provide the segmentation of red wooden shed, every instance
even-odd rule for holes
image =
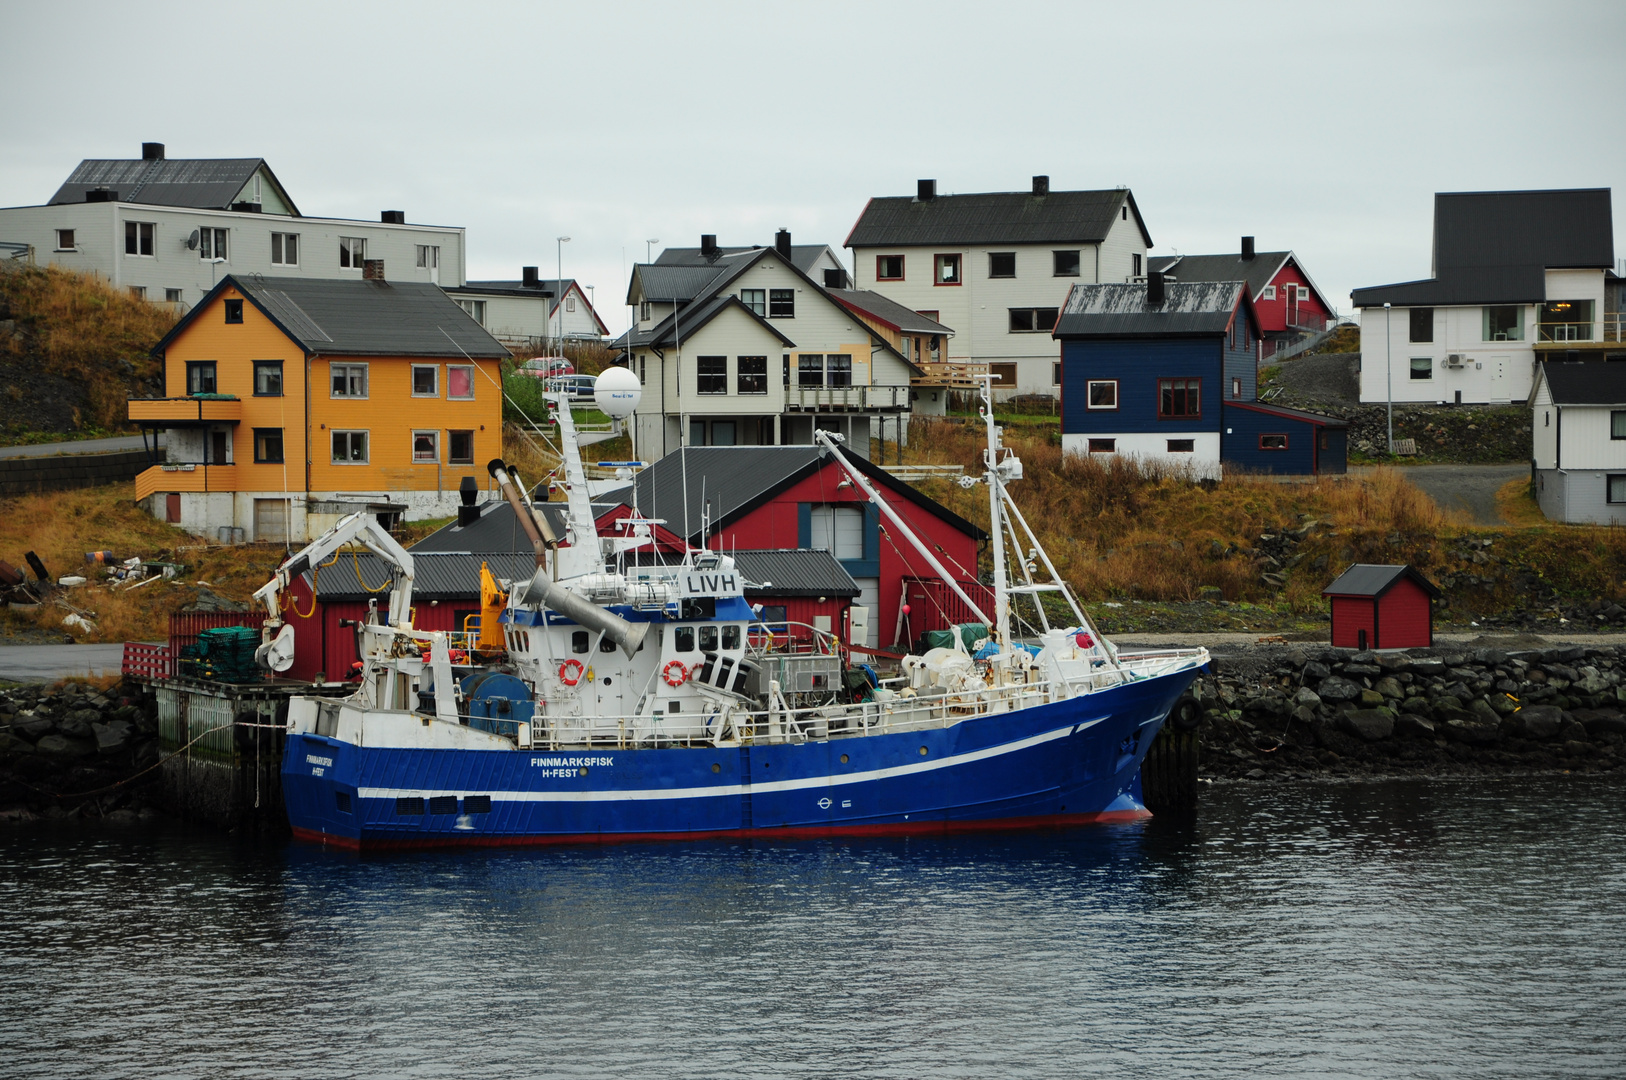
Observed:
[[[1322,592],[1332,599],[1332,645],[1336,647],[1366,649],[1394,649],[1432,646],[1432,599],[1441,596],[1441,590],[1409,565],[1355,564],[1348,568]]]

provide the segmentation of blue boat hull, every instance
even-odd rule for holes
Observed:
[[[924,731],[743,747],[494,751],[360,747],[312,734],[289,735],[282,771],[284,797],[292,829],[299,838],[356,849],[616,841],[730,835],[818,836],[1010,829],[1145,817],[1137,783],[1139,765],[1172,705],[1198,673],[1187,670],[1056,703]]]

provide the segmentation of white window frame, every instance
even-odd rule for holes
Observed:
[[[447,364],[446,392],[447,400],[474,400],[476,395],[475,386],[476,367],[471,364]],[[453,395],[451,373],[454,371],[466,371],[468,375],[468,381],[469,391],[467,395]]]
[[[339,236],[339,267],[343,269],[354,269],[359,270],[363,268],[367,255],[367,237]]]
[[[54,251],[78,251],[75,228],[59,228],[54,230],[56,246]],[[63,240],[64,233],[71,241],[64,247]]]
[[[440,249],[439,245],[418,244],[416,248],[416,267],[426,269],[438,269]]]
[[[436,364],[412,364],[410,375],[411,396],[415,398],[433,398],[438,399],[440,395],[440,366]],[[433,391],[419,391],[418,386],[418,375],[419,371],[430,371],[433,376]]]
[[[576,297],[573,292],[566,295],[566,311],[572,313],[576,311]]]
[[[128,289],[132,297],[139,300],[146,300],[146,287],[139,285],[130,285]]]
[[[1435,366],[1432,357],[1410,357],[1408,365],[1408,381],[1432,381]],[[1426,362],[1429,366],[1426,374],[1422,375],[1417,374],[1419,369],[1415,366],[1418,362]]]
[[[1090,454],[1103,453],[1116,454],[1116,437],[1091,437],[1086,440],[1086,452]]]
[[[1086,411],[1117,411],[1119,407],[1120,392],[1119,379],[1092,379],[1086,381],[1085,390]],[[1110,385],[1112,389],[1112,405],[1097,405],[1092,403],[1093,399],[1092,389],[1097,385]]]
[[[370,396],[369,389],[370,374],[366,363],[329,363],[329,376],[330,398],[341,400],[367,400]],[[350,379],[354,372],[360,370],[360,393],[337,393],[334,388],[334,376],[341,371],[345,373],[347,385],[351,385]]]
[[[183,302],[183,290],[179,288],[166,288],[166,302],[173,303],[179,303]]]
[[[143,258],[155,258],[156,244],[156,223],[144,221],[126,220],[124,224],[126,232],[124,257]],[[128,247],[130,239],[129,231],[133,226],[135,230],[137,251],[131,252]],[[143,238],[147,250],[141,251]],[[141,235],[145,229],[145,238]]]
[[[199,230],[200,242],[198,247],[200,260],[214,262],[229,262],[229,229],[221,228],[201,227]]]
[[[332,429],[330,433],[330,455],[332,459],[331,464],[338,465],[365,465],[370,464],[370,431],[366,429]],[[332,440],[340,436],[347,436],[347,452],[345,457],[341,459],[332,453]],[[353,447],[353,442],[350,437],[358,435],[362,437],[363,457],[359,460],[354,460],[349,457],[349,452]]]
[[[761,318],[767,318],[767,292],[765,288],[742,288],[739,294],[740,302],[751,312]]]
[[[410,446],[411,460],[414,465],[427,464],[440,464],[440,431],[436,429],[414,429],[411,434],[411,441]],[[431,456],[425,457],[419,455],[418,444],[421,438],[426,438],[430,441],[432,448]]]
[[[1276,299],[1276,286],[1272,284],[1264,287],[1261,292],[1261,300],[1272,300]]]
[[[480,325],[485,327],[486,309],[486,301],[477,299],[459,299],[457,304],[464,309],[466,313]]]
[[[271,236],[271,265],[298,267],[299,264],[298,253],[300,234],[295,233],[273,232]],[[292,258],[288,257],[291,250]]]

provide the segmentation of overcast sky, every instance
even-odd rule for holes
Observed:
[[[1159,253],[1231,251],[1246,233],[1264,250],[1292,248],[1334,305],[1348,311],[1350,288],[1427,276],[1434,191],[1611,186],[1626,174],[1626,128],[1619,90],[1626,49],[1626,2],[1298,3],[842,3],[499,4],[291,2],[257,5],[0,2],[6,71],[0,90],[0,206],[44,203],[81,158],[137,158],[142,140],[166,142],[170,157],[264,157],[305,214],[377,220],[380,209],[405,209],[409,221],[467,227],[470,278],[517,278],[523,263],[555,272],[555,237],[565,234],[564,271],[590,285],[607,324],[624,329],[627,273],[650,239],[691,247],[708,231],[725,244],[771,243],[775,228],[788,227],[797,242],[841,245],[868,197],[913,193],[916,178],[935,177],[942,193],[1027,189],[1032,174],[1049,173],[1053,189],[1132,188]]]

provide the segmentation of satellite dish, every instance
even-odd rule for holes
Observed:
[[[273,672],[285,672],[291,667],[295,657],[294,646],[294,628],[292,624],[284,624],[271,641],[262,644],[256,651],[256,661]]]
[[[194,229],[186,240],[185,245],[189,250],[196,250],[200,242],[200,230]]]
[[[627,367],[613,366],[606,369],[596,378],[593,397],[598,408],[613,419],[623,419],[631,415],[641,400],[641,388],[636,375]]]

